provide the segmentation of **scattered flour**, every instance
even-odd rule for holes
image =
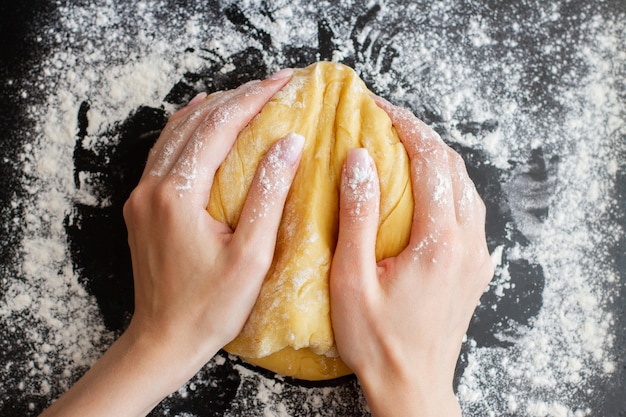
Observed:
[[[131,3],[108,0],[58,4],[58,19],[45,23],[37,41],[51,51],[29,75],[21,97],[33,97],[26,116],[34,123],[23,128],[22,185],[28,196],[12,203],[24,213],[17,221],[23,234],[13,276],[1,277],[0,323],[14,339],[22,341],[22,352],[0,369],[0,382],[15,398],[0,398],[0,408],[11,401],[28,401],[32,415],[69,387],[101,354],[116,336],[105,327],[94,297],[87,293],[73,269],[64,222],[76,201],[98,207],[106,205],[93,178],[80,177],[81,188],[75,186],[72,155],[78,131],[77,116],[81,102],[89,101],[89,124],[84,145],[96,152],[118,141],[105,133],[141,106],[161,107],[170,113],[177,107],[166,100],[167,93],[188,73],[198,73],[219,61],[225,73],[235,69],[232,57],[248,49],[263,50],[259,64],[271,71],[301,63],[292,61],[293,50],[309,51],[306,59],[334,58],[352,65],[373,90],[434,120],[427,120],[456,143],[486,152],[489,164],[509,174],[534,148],[559,157],[557,180],[546,219],[539,225],[513,210],[520,228],[533,238],[528,246],[498,247],[491,253],[498,272],[490,288],[499,299],[512,290],[506,259],[530,259],[544,267],[543,307],[528,326],[511,322],[510,347],[479,346],[471,338],[466,342],[467,362],[457,393],[466,416],[531,416],[578,417],[596,415],[603,398],[602,382],[624,371],[624,348],[615,342],[617,320],[610,307],[619,302],[620,276],[612,256],[625,234],[615,220],[623,211],[615,197],[616,176],[625,169],[626,108],[624,101],[626,70],[626,14],[618,10],[612,15],[595,3],[566,5],[532,2],[522,7],[536,12],[525,14],[512,8],[493,11],[486,5],[472,5],[450,0],[424,5],[380,1],[369,4],[291,1],[208,4],[198,1],[185,8],[164,1]],[[241,381],[225,416],[367,415],[365,401],[353,380],[337,386],[308,388],[265,376],[236,364]],[[184,397],[199,389],[213,389],[215,381],[198,376],[174,396]],[[513,186],[505,188],[508,198],[524,206],[528,193]],[[333,48],[329,56],[319,47],[326,31]],[[220,354],[207,366],[205,372],[225,364],[226,357]],[[558,28],[560,36],[552,36],[548,27]]]

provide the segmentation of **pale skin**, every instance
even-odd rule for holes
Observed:
[[[467,173],[462,159],[440,139],[436,133],[406,110],[396,108],[381,98],[375,98],[377,104],[387,112],[409,155],[415,206],[409,246],[396,257],[375,262],[375,243],[378,221],[379,182],[373,177],[369,186],[377,190],[371,198],[359,201],[361,210],[353,210],[354,199],[344,197],[348,194],[343,190],[340,205],[340,222],[338,242],[332,265],[330,283],[331,315],[337,346],[342,358],[358,377],[373,416],[461,416],[461,411],[452,386],[454,371],[463,338],[480,297],[493,275],[493,265],[487,249],[484,229],[485,207]],[[375,173],[375,165],[365,150],[352,150],[343,176],[349,176],[351,163],[369,164]]]
[[[123,209],[129,235],[135,285],[135,311],[129,327],[94,366],[41,416],[143,416],[188,380],[224,346],[238,335],[251,311],[272,260],[276,234],[289,187],[263,188],[260,171],[269,180],[291,184],[299,163],[302,142],[296,135],[283,138],[267,152],[283,162],[277,165],[265,157],[252,184],[239,223],[235,231],[213,219],[206,210],[214,174],[232,146],[239,132],[290,79],[291,71],[282,71],[263,81],[251,82],[237,89],[195,99],[172,116],[150,154],[142,178]],[[377,98],[378,105],[388,112],[410,158],[415,207],[410,244],[400,255],[377,263],[374,255],[379,193],[375,167],[365,150],[351,150],[344,166],[343,184],[351,180],[354,166],[369,166],[374,174],[355,187],[341,187],[339,237],[330,279],[333,330],[342,359],[355,371],[374,416],[459,416],[461,411],[452,389],[453,374],[462,339],[474,309],[493,272],[484,236],[485,211],[459,157],[428,128],[411,114]],[[360,187],[367,187],[366,198],[353,198]],[[262,218],[255,215],[268,205],[271,209]],[[427,179],[434,172],[439,179],[436,183]]]

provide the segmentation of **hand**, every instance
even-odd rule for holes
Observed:
[[[149,337],[155,341],[172,340],[184,350],[180,352],[186,363],[194,363],[196,370],[210,359],[216,352],[239,334],[253,307],[273,258],[275,242],[285,200],[299,161],[304,139],[296,135],[290,135],[277,142],[267,153],[252,184],[235,231],[212,218],[206,210],[215,173],[233,145],[238,134],[288,79],[251,82],[235,90],[216,94],[173,115],[147,161],[143,176],[124,207],[135,278],[135,311],[129,330],[141,337]]]
[[[340,356],[358,377],[374,416],[460,416],[460,410],[452,385],[455,367],[463,338],[476,305],[493,274],[493,266],[487,249],[485,235],[485,207],[468,175],[461,157],[443,143],[437,134],[407,111],[395,107],[376,97],[377,104],[387,112],[409,156],[415,206],[409,246],[396,257],[376,262],[375,253],[380,191],[375,165],[365,149],[351,149],[344,166],[340,202],[339,237],[331,269],[330,288],[332,323]]]
[[[298,164],[303,144],[303,137],[291,135],[278,141],[261,162],[247,198],[236,231],[214,220],[206,210],[215,173],[233,145],[239,133],[262,108],[290,79],[290,71],[278,73],[268,80],[251,82],[231,91],[217,93],[206,98],[200,96],[172,116],[150,154],[141,180],[124,207],[124,216],[127,224],[135,284],[135,311],[129,327],[87,374],[43,414],[70,416],[132,416],[145,415],[163,398],[177,389],[192,376],[222,347],[237,336],[251,311],[273,257],[275,241],[284,203]]]

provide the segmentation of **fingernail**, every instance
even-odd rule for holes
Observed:
[[[207,96],[207,94],[206,92],[202,92],[198,94],[187,104],[187,107],[192,107],[204,100]]]
[[[292,166],[297,162],[301,154],[305,142],[305,138],[301,135],[297,133],[289,133],[282,141],[280,149],[280,157],[287,163]]]
[[[356,148],[350,150],[347,157],[344,172],[344,177],[342,183],[342,187],[346,197],[352,200],[364,202],[369,200],[375,195],[374,182],[376,175],[372,165],[372,160],[366,148]]]
[[[354,148],[349,150],[347,158],[347,166],[350,168],[347,173],[350,176],[362,182],[368,179],[367,176],[362,176],[362,174],[368,173],[365,171],[371,171],[371,158],[367,149],[365,148]]]
[[[275,73],[268,78],[271,80],[279,80],[284,79],[289,77],[293,74],[294,70],[291,68],[285,68]]]

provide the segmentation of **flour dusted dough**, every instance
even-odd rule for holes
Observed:
[[[240,134],[233,149],[220,168],[216,176],[208,209],[215,218],[235,228],[248,190],[260,160],[274,142],[292,132],[299,133],[306,138],[301,161],[287,201],[279,231],[273,264],[268,272],[258,300],[242,332],[225,349],[249,362],[281,374],[307,380],[329,379],[352,373],[337,355],[330,319],[329,288],[329,270],[336,243],[338,227],[338,202],[342,165],[350,148],[366,147],[375,161],[381,185],[380,221],[376,249],[377,260],[397,255],[408,243],[413,207],[407,155],[386,113],[375,104],[363,82],[349,67],[333,63],[321,62],[295,71],[291,81],[264,107],[262,111]]]

